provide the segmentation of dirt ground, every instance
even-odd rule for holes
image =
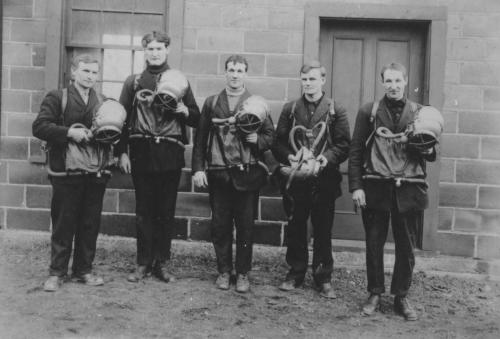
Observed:
[[[311,278],[307,278],[305,287],[289,293],[278,291],[277,286],[287,270],[283,250],[270,247],[256,247],[255,252],[254,269],[251,275],[252,288],[249,294],[239,294],[232,289],[228,291],[217,290],[214,286],[216,274],[213,250],[210,244],[174,242],[173,270],[179,278],[169,285],[150,277],[138,285],[126,282],[126,276],[134,268],[135,244],[133,239],[100,237],[94,270],[104,277],[106,284],[100,287],[90,287],[74,282],[67,282],[55,293],[43,292],[42,286],[47,274],[50,248],[49,235],[40,233],[1,230],[0,235],[0,338],[428,338],[500,338],[500,283],[481,279],[469,279],[416,272],[411,297],[420,315],[419,321],[407,322],[392,311],[392,296],[384,296],[381,311],[370,317],[360,315],[360,306],[366,297],[366,283],[364,270],[345,267],[335,268],[334,283],[339,298],[332,300],[322,299],[313,288]],[[387,274],[386,285],[391,280]]]

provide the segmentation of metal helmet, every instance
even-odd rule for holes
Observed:
[[[126,117],[126,112],[123,106],[117,101],[115,99],[107,98],[100,106],[96,112],[93,119],[93,125],[92,130],[96,141],[103,143],[113,143],[117,142],[121,134]]]
[[[184,74],[180,70],[168,69],[160,75],[158,83],[156,92],[154,96],[153,103],[163,106],[167,111],[173,111],[177,108],[177,104],[182,98],[185,94],[189,86],[188,81]]]
[[[238,111],[236,115],[236,125],[240,132],[246,134],[250,134],[258,131],[263,123],[267,117],[269,113],[269,108],[264,98],[258,96],[252,95],[245,100],[240,106]]]
[[[419,150],[425,150],[434,146],[443,132],[444,120],[440,112],[435,108],[431,106],[423,106],[417,113],[415,120],[413,121],[411,133],[408,138],[408,145],[413,148]]]

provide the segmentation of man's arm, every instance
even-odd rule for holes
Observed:
[[[119,156],[122,154],[127,153],[127,149],[129,134],[129,126],[131,122],[130,120],[132,115],[134,97],[135,95],[134,87],[134,83],[136,75],[130,75],[126,80],[123,85],[119,100],[119,101],[123,106],[127,114],[126,120],[121,132],[120,138],[118,142],[114,148],[114,152],[115,156]]]
[[[65,126],[62,126],[62,110],[61,105],[62,95],[60,91],[55,90],[48,93],[43,100],[41,104],[39,113],[37,117],[33,122],[32,127],[32,132],[35,137],[53,143],[66,144],[68,139],[68,132],[69,128]]]
[[[190,84],[187,89],[186,93],[182,99],[182,101],[187,108],[188,110],[188,114],[184,121],[186,125],[196,128],[198,125],[200,118],[200,111],[194,96]]]
[[[348,158],[350,142],[351,141],[350,134],[350,130],[347,116],[345,108],[339,105],[334,104],[335,112],[335,121],[333,125],[333,129],[329,128],[330,136],[332,141],[332,145],[327,145],[324,153],[323,154],[327,160],[330,166],[337,167]]]
[[[214,97],[210,97],[205,100],[201,113],[198,126],[195,132],[193,143],[192,158],[192,172],[193,174],[199,171],[204,171],[206,163],[207,146],[208,138],[210,130],[211,122],[211,112],[212,100],[214,100]]]
[[[293,102],[288,102],[290,103],[285,104],[283,108],[279,118],[278,123],[276,130],[276,136],[272,148],[271,148],[273,155],[278,162],[289,165],[290,163],[288,157],[289,155],[293,154],[293,151],[289,145],[289,133],[292,127],[293,120],[290,116]]]
[[[367,151],[365,144],[372,130],[370,119],[372,104],[367,104],[360,108],[357,115],[349,153],[348,175],[349,177],[349,191],[352,192],[359,189],[363,189],[362,179],[365,154]]]

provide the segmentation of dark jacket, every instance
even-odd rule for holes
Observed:
[[[119,155],[127,152],[127,146],[129,146],[130,157],[132,170],[136,172],[163,172],[169,170],[176,170],[185,166],[184,153],[184,148],[175,143],[163,141],[158,143],[151,139],[129,139],[129,127],[133,122],[130,121],[135,116],[134,111],[137,107],[134,103],[136,92],[142,89],[146,89],[155,90],[141,81],[142,77],[138,77],[135,75],[130,75],[126,80],[123,86],[119,101],[124,107],[127,113],[127,120],[121,137],[119,142],[115,148],[115,154]],[[189,142],[188,141],[186,130],[186,126],[197,127],[200,115],[199,109],[190,86],[181,101],[187,106],[189,113],[187,118],[182,116],[178,117],[183,133],[175,138],[185,144]],[[146,69],[143,74],[148,71]]]
[[[210,134],[214,130],[211,119],[215,117],[224,119],[233,116],[240,104],[251,95],[247,90],[241,96],[235,108],[234,112],[230,112],[226,90],[222,90],[218,95],[211,96],[206,99],[203,106],[199,125],[195,135],[192,158],[192,172],[203,171],[208,170],[208,180],[213,184],[219,181],[231,181],[234,186],[240,190],[255,190],[260,188],[260,184],[256,186],[254,184],[263,182],[267,173],[257,166],[251,166],[249,171],[240,173],[236,169],[234,172],[235,175],[231,175],[227,169],[213,168],[208,166],[207,160],[211,156],[208,151],[208,142]],[[252,155],[260,161],[263,161],[263,153],[271,147],[274,139],[274,125],[269,115],[263,123],[258,133],[257,144],[251,148]],[[217,101],[214,108],[213,101],[217,97]]]
[[[373,131],[374,124],[370,120],[373,103],[368,103],[360,108],[357,116],[349,154],[349,163],[348,167],[349,181],[349,187],[350,193],[360,188],[365,191],[367,206],[369,208],[380,210],[390,210],[394,198],[396,198],[398,208],[400,212],[412,210],[422,210],[426,208],[428,204],[427,190],[426,185],[415,183],[404,183],[399,188],[395,186],[394,181],[386,181],[363,179],[363,175],[368,174],[365,165],[367,162],[367,157],[370,153],[370,142],[367,148],[367,141]],[[377,127],[386,127],[392,132],[396,134],[406,130],[407,126],[414,118],[416,112],[412,112],[410,108],[412,102],[408,98],[397,126],[393,121],[383,98],[379,103],[375,118]],[[436,157],[435,151],[430,155],[425,157],[419,154],[414,154],[411,156],[418,156],[425,171],[425,160],[430,161],[434,161]]]
[[[340,164],[346,160],[348,156],[350,141],[350,131],[346,111],[339,103],[333,101],[334,109],[335,114],[329,118],[329,124],[326,145],[323,155],[327,158],[328,164],[325,169],[321,172],[318,179],[319,187],[333,191],[335,197],[341,196],[340,184],[342,177],[339,171]],[[296,101],[295,114],[292,114],[292,110],[294,101],[288,102],[284,106],[279,119],[276,132],[276,139],[272,149],[273,156],[282,164],[289,165],[288,155],[295,154],[289,142],[289,134],[293,126],[294,116],[296,121],[295,125],[301,125],[309,129],[313,127],[320,121],[325,121],[327,115],[330,114],[330,104],[332,101],[328,99],[323,95],[312,117],[306,109],[306,100],[303,96]]]
[[[42,101],[39,114],[32,124],[32,132],[35,137],[48,142],[48,147],[50,148],[49,165],[52,170],[56,172],[62,172],[66,171],[65,164],[65,154],[68,141],[67,135],[70,126],[76,123],[80,123],[90,129],[92,126],[92,121],[95,111],[99,105],[99,100],[95,91],[90,88],[88,104],[86,105],[74,85],[68,86],[68,97],[64,117],[62,110],[62,90],[54,90],[49,92]]]

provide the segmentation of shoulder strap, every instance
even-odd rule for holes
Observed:
[[[134,79],[133,88],[134,92],[138,89],[139,85],[139,81],[141,77],[141,74],[139,73],[134,75]]]
[[[61,107],[61,117],[63,125],[64,125],[64,120],[65,112],[67,107],[68,97],[68,90],[67,88],[63,88],[62,90]]]
[[[216,93],[213,97],[211,104],[212,111],[214,110],[219,97],[218,93],[217,95]]]
[[[295,113],[297,104],[297,100],[293,101],[292,107],[291,109],[289,118],[292,119],[292,127],[294,127],[296,123]]]
[[[372,110],[370,116],[370,123],[374,123],[375,121],[376,114],[379,106],[379,101],[374,101],[372,108]]]

